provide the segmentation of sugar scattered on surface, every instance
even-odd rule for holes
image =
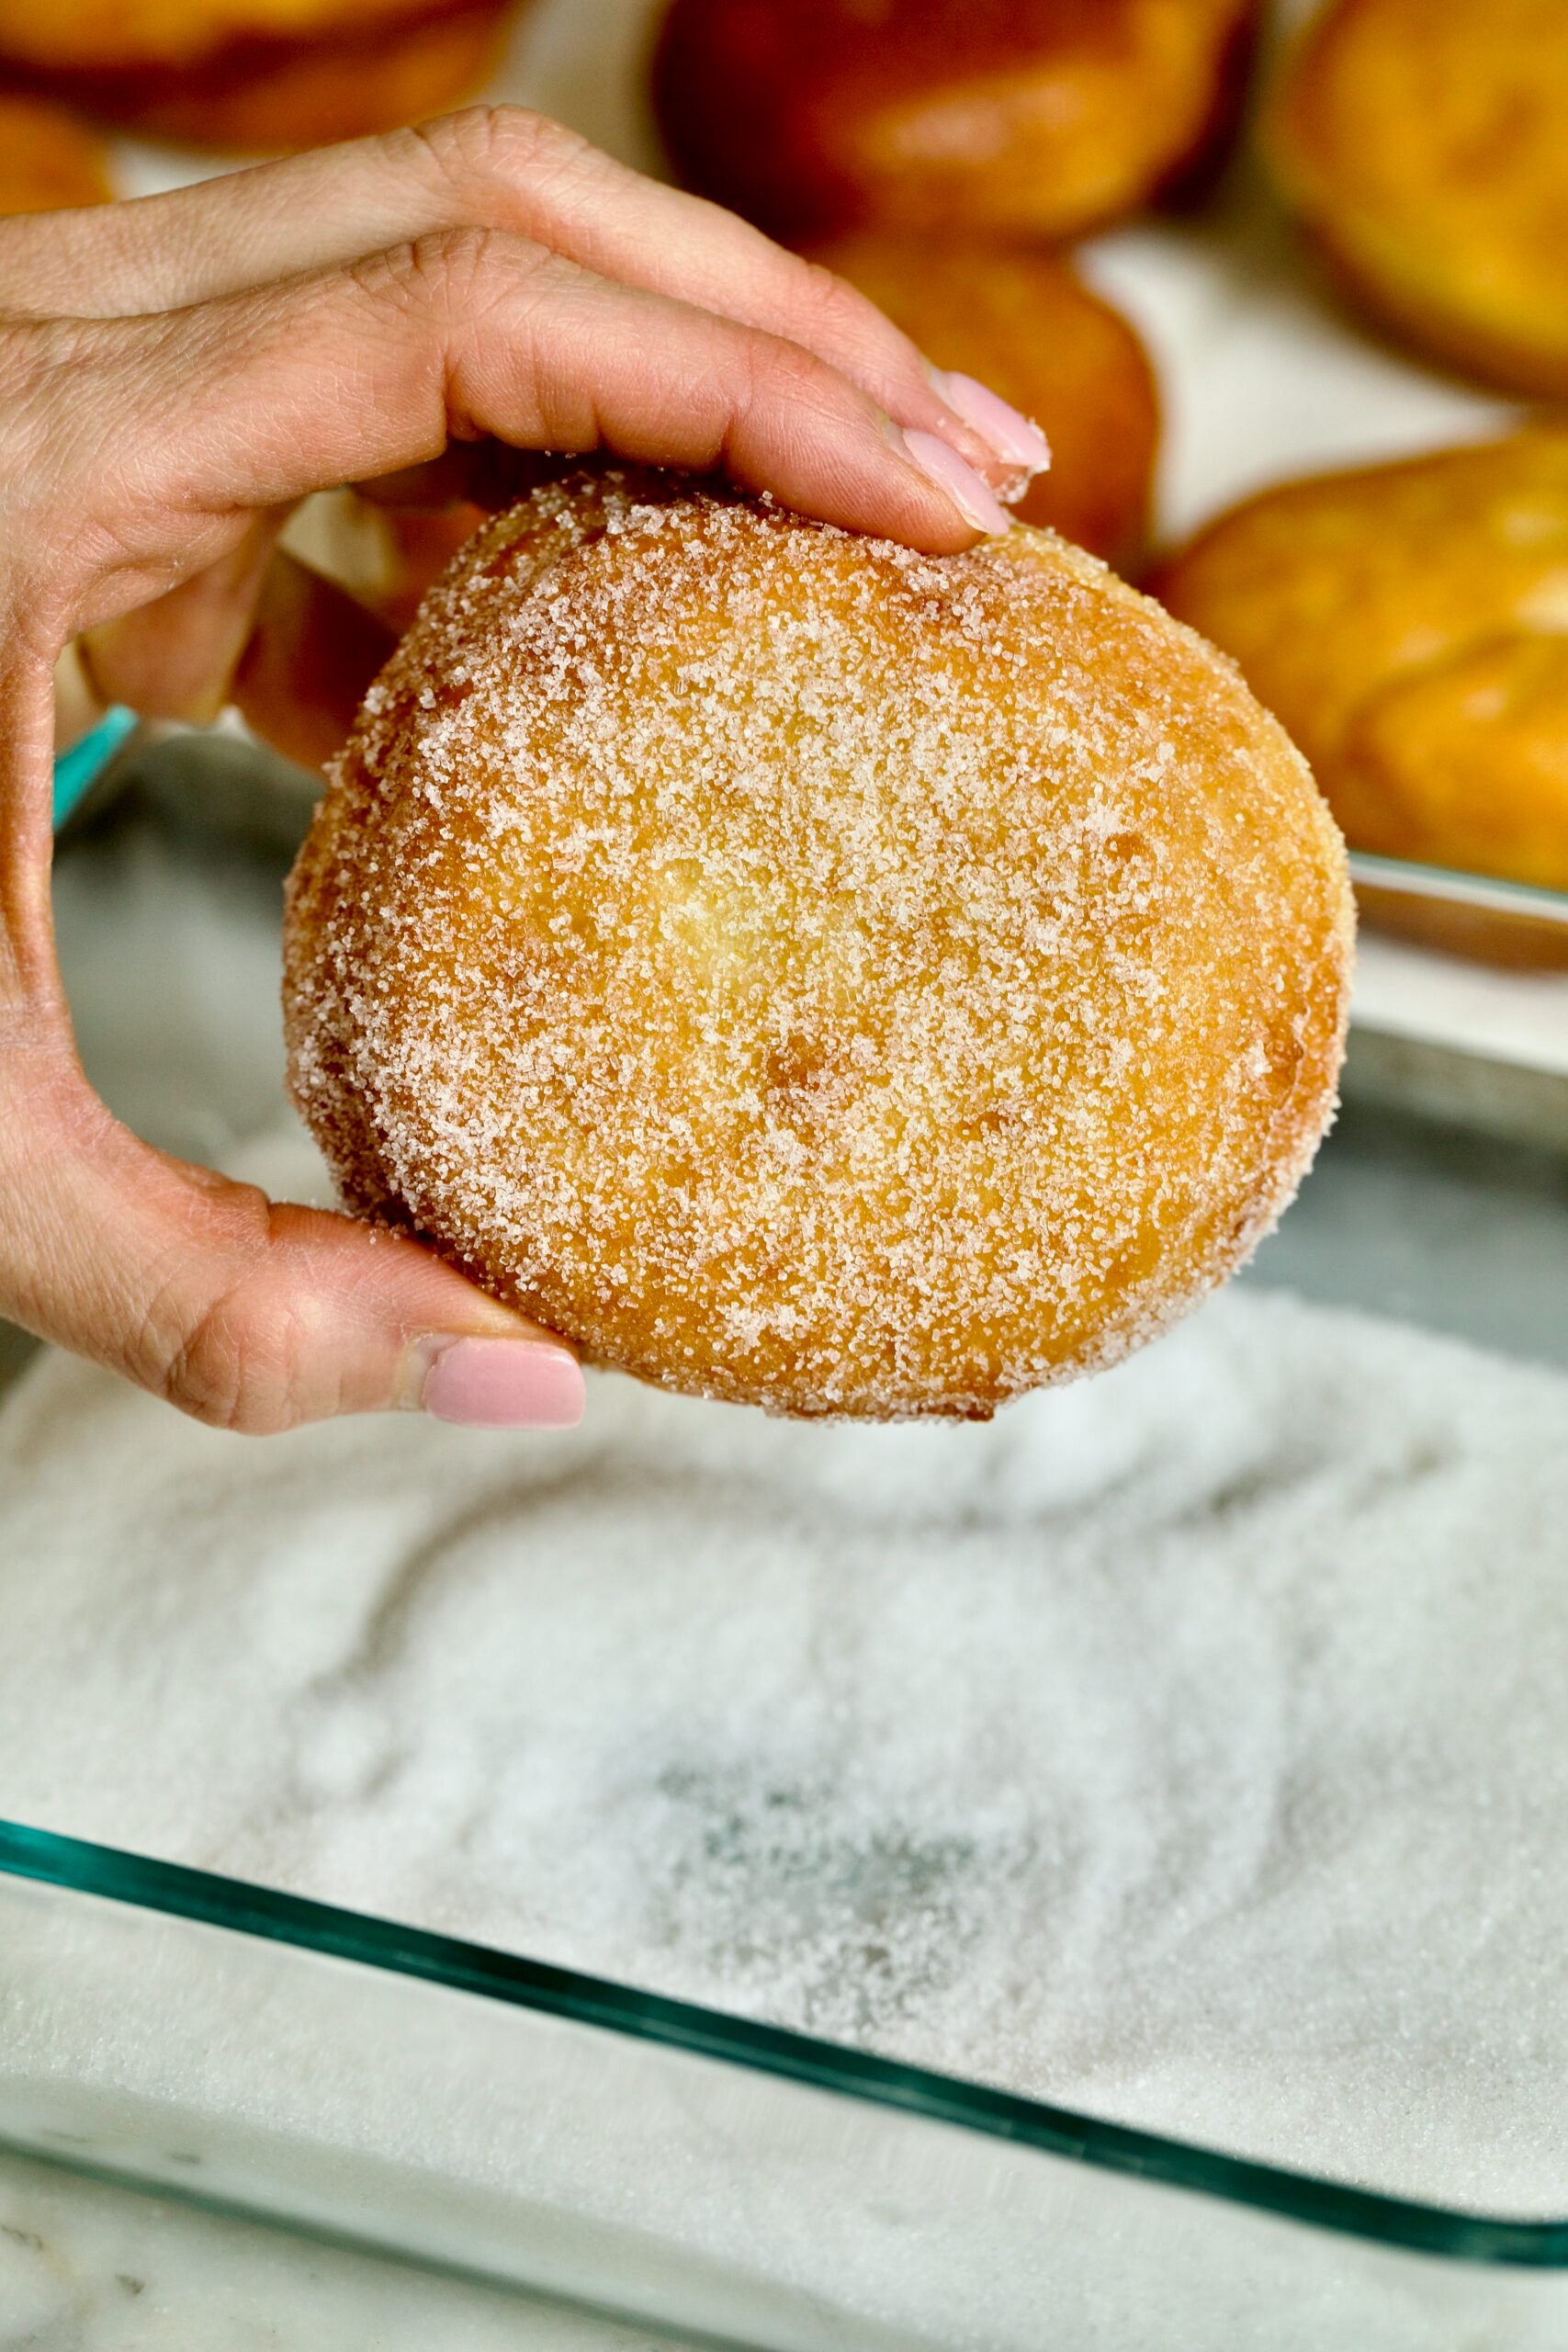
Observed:
[[[1022,1402],[987,1429],[809,1430],[603,1380],[586,1432],[510,1446],[413,1422],[341,1424],[262,1447],[199,1430],[76,1363],[45,1361],[0,1417],[0,1788],[21,1817],[423,1922],[1212,2143],[1416,2194],[1535,2211],[1568,2204],[1558,2104],[1568,2054],[1561,1691],[1568,1670],[1561,1530],[1568,1521],[1568,1383],[1390,1326],[1243,1292],[1097,1384]]]

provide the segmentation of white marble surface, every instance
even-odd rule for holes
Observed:
[[[668,2340],[482,2286],[417,2272],[405,2266],[85,2179],[0,2151],[0,2352],[669,2352]]]

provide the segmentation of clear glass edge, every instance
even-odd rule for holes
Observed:
[[[0,1819],[0,1874],[270,1941],[671,2048],[1038,2150],[1043,2154],[1253,2209],[1288,2221],[1380,2245],[1475,2266],[1568,2269],[1568,2221],[1517,2219],[1429,2205],[1181,2142],[799,2033],[368,1915]]]
[[[1568,929],[1568,893],[1534,885],[1416,862],[1398,859],[1351,848],[1347,854],[1351,881],[1396,894],[1431,899],[1524,917]]]

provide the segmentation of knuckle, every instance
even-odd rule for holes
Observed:
[[[594,151],[581,135],[533,108],[496,102],[473,106],[419,128],[412,134],[422,141],[444,180],[462,187],[498,177],[532,179],[572,167]]]
[[[807,318],[836,340],[863,341],[885,321],[869,300],[845,279],[819,262],[802,259],[799,282],[802,306]]]
[[[355,266],[354,274],[370,310],[368,334],[400,349],[403,367],[419,368],[432,400],[439,400],[447,423],[469,413],[487,351],[508,340],[522,349],[531,311],[549,297],[548,269],[556,263],[548,249],[493,229],[465,227],[431,232]]]
[[[409,249],[409,268],[414,281],[440,303],[464,300],[492,267],[499,241],[496,232],[481,227],[463,226],[430,232],[413,241]]]
[[[747,415],[788,396],[788,372],[793,366],[789,346],[776,344],[773,339],[757,333],[742,333],[728,341],[729,402],[736,413]]]
[[[292,1385],[271,1332],[259,1329],[237,1295],[226,1295],[204,1309],[177,1348],[157,1389],[166,1400],[205,1425],[238,1434],[276,1434],[297,1425],[300,1417],[293,1403]]]
[[[254,1265],[243,1259],[233,1276],[203,1300],[193,1316],[177,1268],[158,1286],[146,1310],[140,1353],[152,1374],[146,1383],[167,1401],[207,1426],[239,1434],[273,1435],[297,1426],[304,1417],[299,1374],[305,1337],[294,1312],[258,1295]],[[247,1190],[242,1211],[265,1247],[269,1208],[264,1194]]]
[[[754,402],[779,402],[818,409],[833,406],[831,393],[837,380],[835,370],[810,350],[791,341],[767,334],[748,336],[745,348],[749,373],[749,398]]]
[[[541,256],[542,249],[492,229],[468,226],[430,232],[353,265],[351,272],[360,288],[378,304],[442,320],[456,312],[468,312],[479,289],[501,279],[514,285],[526,277],[532,262]]]
[[[801,260],[800,300],[807,332],[817,345],[841,356],[851,368],[871,368],[877,378],[922,375],[922,363],[914,344],[867,295],[822,263]]]
[[[345,264],[344,277],[378,310],[410,311],[428,304],[430,290],[430,238],[405,241]]]

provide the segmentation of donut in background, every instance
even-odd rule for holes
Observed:
[[[655,110],[671,155],[685,182],[787,241],[810,240],[858,225],[1068,238],[1132,211],[1198,165],[1235,117],[1257,0],[672,0],[652,60]]]
[[[232,152],[300,148],[392,128],[434,115],[472,93],[494,64],[515,0],[56,0],[42,9],[24,0],[0,0],[0,70],[98,119],[154,137]]]
[[[1495,440],[1400,462],[1314,477],[1273,487],[1219,517],[1164,565],[1150,585],[1161,601],[1236,659],[1250,685],[1301,744],[1352,847],[1562,890],[1568,889],[1568,425],[1541,424]]]
[[[55,106],[22,92],[0,90],[0,216],[86,206],[108,201],[112,196],[103,142],[92,130]]]
[[[1568,7],[1560,0],[1335,0],[1309,27],[1287,65],[1268,116],[1265,142],[1279,186],[1353,299],[1405,341],[1495,385],[1530,394],[1568,395]]]
[[[1136,571],[1145,539],[1159,431],[1158,394],[1153,368],[1137,334],[1122,314],[1089,289],[1066,259],[1027,245],[953,237],[937,240],[867,230],[815,249],[812,256],[854,284],[882,308],[935,365],[979,379],[1043,427],[1052,447],[1052,468],[1033,481],[1014,510],[1023,521],[1054,528],[1130,576]]]

